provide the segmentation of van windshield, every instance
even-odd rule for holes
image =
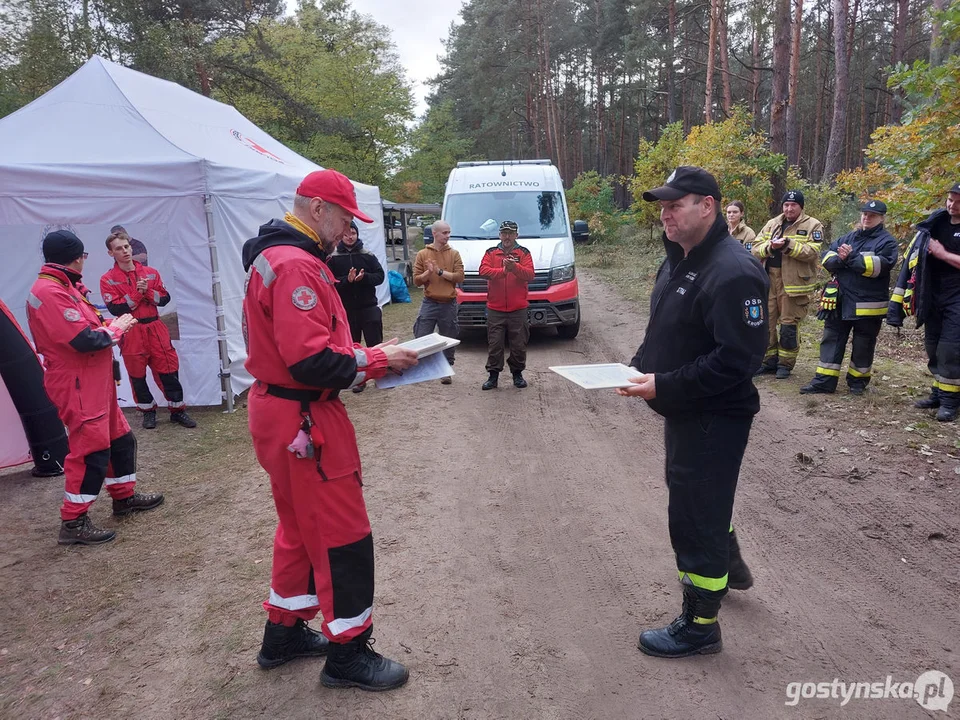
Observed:
[[[545,191],[541,192],[501,192],[452,194],[447,197],[444,212],[444,220],[451,226],[451,238],[491,240],[498,239],[500,222],[510,219],[519,225],[519,238],[550,238],[565,237],[569,232],[561,192]]]

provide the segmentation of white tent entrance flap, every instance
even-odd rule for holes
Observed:
[[[291,207],[296,187],[305,174],[320,168],[263,132],[232,108],[172,83],[138,73],[95,56],[65,81],[29,105],[0,120],[0,240],[5,261],[0,267],[0,295],[26,330],[25,302],[42,260],[39,242],[48,231],[66,226],[78,234],[90,255],[83,274],[93,302],[103,308],[98,279],[112,265],[104,243],[111,227],[120,223],[146,250],[149,265],[158,269],[174,301],[160,311],[180,356],[180,375],[188,405],[218,405],[246,389],[253,381],[242,367],[246,354],[240,325],[245,275],[241,263],[241,246],[262,224]],[[370,225],[359,223],[363,244],[387,267],[379,189],[354,182],[359,208],[376,221]],[[133,404],[126,377],[119,391],[124,405]],[[390,300],[386,281],[377,289],[381,305]],[[162,405],[162,393],[148,377],[156,398]]]

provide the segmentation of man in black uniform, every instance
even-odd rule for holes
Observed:
[[[870,200],[861,207],[860,227],[832,243],[822,258],[822,265],[835,278],[825,289],[820,315],[825,323],[820,349],[820,360],[814,379],[799,390],[801,394],[820,393],[835,393],[848,338],[852,331],[853,343],[846,379],[850,392],[861,396],[869,383],[877,340],[887,308],[890,274],[899,257],[899,243],[883,226],[887,207],[881,200]]]
[[[634,386],[616,391],[623,396],[640,397],[665,418],[666,478],[669,492],[668,523],[683,590],[683,612],[667,627],[641,632],[638,648],[646,654],[669,658],[719,652],[722,648],[718,612],[734,570],[750,578],[733,538],[731,520],[739,471],[754,415],[759,411],[759,396],[751,378],[766,349],[768,280],[764,268],[731,237],[720,211],[721,193],[714,177],[700,167],[678,166],[663,186],[644,193],[644,200],[660,202],[667,258],[658,271],[644,340],[630,364],[645,374],[634,380]]]
[[[928,367],[935,380],[930,397],[915,402],[917,408],[938,408],[937,421],[953,422],[960,412],[960,183],[956,183],[948,192],[945,209],[938,210],[918,225],[918,231],[905,256],[904,265],[892,298],[887,320],[890,325],[902,325],[903,309],[910,305],[909,292],[914,294],[912,311],[916,316],[917,326],[925,325],[925,347],[928,357]]]

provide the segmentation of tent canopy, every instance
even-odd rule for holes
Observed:
[[[98,277],[112,265],[102,244],[112,225],[119,223],[149,248],[149,264],[159,270],[175,301],[164,311],[175,314],[183,383],[188,404],[221,404],[219,340],[225,342],[233,392],[240,392],[252,382],[241,367],[246,355],[240,327],[244,277],[239,253],[244,241],[256,234],[259,225],[290,207],[296,187],[304,175],[320,167],[281,144],[229,106],[178,86],[94,56],[70,77],[38,99],[0,121],[0,243],[6,260],[0,268],[0,295],[26,329],[24,303],[41,261],[40,240],[51,227],[70,227],[82,238],[89,253],[84,280],[93,291],[92,300],[100,305]],[[354,182],[360,208],[376,221],[370,225],[361,224],[361,240],[387,267],[379,189]],[[382,304],[390,299],[386,282],[377,291]],[[214,298],[217,285],[222,295],[222,311]]]

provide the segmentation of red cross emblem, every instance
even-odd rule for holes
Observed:
[[[299,286],[293,291],[292,298],[293,303],[297,308],[305,311],[314,308],[317,304],[318,300],[317,293],[312,289],[306,286]]]

